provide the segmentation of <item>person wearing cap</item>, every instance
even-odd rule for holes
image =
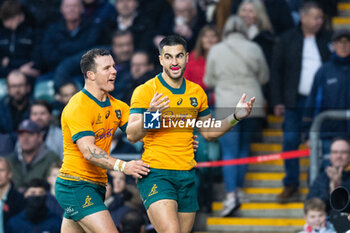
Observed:
[[[13,154],[9,156],[9,162],[11,166],[13,173],[13,180],[15,187],[21,191],[29,181],[35,178],[44,179],[47,177],[51,165],[55,162],[60,161],[60,158],[53,152],[49,150],[43,141],[43,136],[41,132],[41,128],[34,122],[28,119],[26,119],[20,123],[18,130],[18,147]]]
[[[309,129],[314,118],[322,112],[329,110],[343,110],[350,109],[350,30],[343,29],[334,32],[332,39],[333,52],[330,60],[320,67],[315,76],[310,94],[307,99],[305,111],[303,115],[303,120],[305,128],[305,133]],[[337,136],[350,137],[350,132],[349,121],[329,120],[324,122],[321,129],[321,135],[323,151],[324,156],[328,154],[332,139]]]

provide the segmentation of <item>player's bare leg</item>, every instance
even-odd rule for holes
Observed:
[[[151,204],[147,211],[148,216],[151,222],[155,229],[158,233],[181,233],[180,226],[180,224],[177,211],[178,210],[176,201],[167,199],[163,199],[165,200],[160,200]]]
[[[76,222],[70,219],[64,218],[63,219],[61,227],[61,233],[85,233],[85,232],[81,226]]]
[[[190,233],[193,227],[193,225],[195,220],[196,212],[187,213],[181,212],[179,213],[178,214],[180,225],[180,227],[181,233]]]

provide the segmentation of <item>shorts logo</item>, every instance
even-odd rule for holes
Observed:
[[[101,116],[99,112],[97,119],[96,124],[102,124]]]
[[[155,184],[154,184],[148,196],[149,197],[157,193],[159,192],[155,189],[157,189],[157,185]]]
[[[115,110],[116,116],[119,120],[121,117],[121,110]]]
[[[84,202],[83,208],[88,207],[94,204],[94,203],[91,202],[92,197],[91,199],[88,194],[85,200],[85,204]]]
[[[190,97],[190,101],[192,106],[195,107],[199,106],[198,105],[197,98],[195,97]]]
[[[147,112],[149,111],[144,112],[143,117],[143,128],[146,129],[160,129],[161,124],[160,119],[161,114],[157,109],[157,112]]]

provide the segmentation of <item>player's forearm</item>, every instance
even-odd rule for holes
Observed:
[[[129,122],[126,130],[127,138],[131,143],[135,143],[140,140],[144,137],[145,137],[147,132],[142,126],[142,121],[140,120],[136,120],[138,121],[130,122]]]
[[[220,127],[213,127],[205,129],[202,133],[203,137],[207,140],[209,141],[213,141],[225,134],[233,128],[239,121],[234,118],[233,114],[230,115],[219,122],[221,122]]]
[[[105,169],[113,170],[115,163],[117,159],[112,157],[106,152],[95,145],[87,145],[84,149],[83,154],[84,158],[89,161],[98,166]]]

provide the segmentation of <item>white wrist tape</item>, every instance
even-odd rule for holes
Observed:
[[[114,165],[113,169],[114,171],[118,171],[123,172],[125,168],[126,164],[126,162],[119,159],[117,159]]]
[[[232,114],[228,116],[228,120],[231,127],[235,126],[239,121],[237,120],[236,119],[234,115],[235,114]]]

